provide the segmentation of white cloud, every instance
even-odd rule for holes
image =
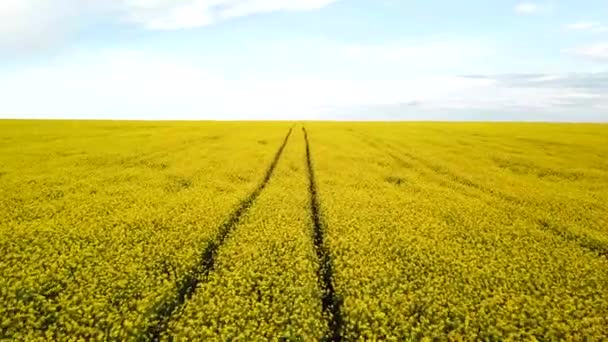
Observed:
[[[603,43],[598,43],[591,45],[567,50],[567,52],[573,55],[589,60],[599,62],[608,62],[608,42],[601,42]]]
[[[433,94],[423,100],[406,102],[395,105],[387,105],[351,107],[337,111],[341,119],[386,120],[489,120],[546,121],[577,121],[608,122],[608,96],[606,92],[608,88],[608,73],[581,73],[579,74],[530,74],[474,75],[465,77],[487,81],[474,87],[454,87],[452,91]]]
[[[558,75],[508,75],[501,77],[482,76],[472,77],[451,77],[447,76],[392,79],[372,79],[290,76],[245,78],[220,75],[199,65],[190,64],[171,56],[162,57],[138,51],[115,50],[64,59],[54,64],[5,75],[0,80],[0,93],[4,94],[0,106],[0,117],[21,117],[143,119],[341,119],[390,119],[386,115],[392,111],[391,118],[398,119],[412,118],[433,119],[430,113],[440,113],[443,119],[464,119],[463,113],[484,112],[489,114],[509,111],[530,114],[574,111],[605,112],[608,108],[608,98],[601,89],[608,78],[601,75],[593,77]],[[365,109],[376,109],[375,114],[357,117]],[[494,114],[494,118],[508,119],[509,115]],[[418,115],[409,118],[408,113]]]
[[[523,112],[527,111],[530,114],[541,111],[561,110],[565,106],[575,106],[580,104],[586,109],[590,109],[587,103],[594,100],[603,99],[603,108],[608,108],[608,99],[604,96],[577,89],[560,88],[556,89],[550,88],[528,87],[505,87],[498,84],[480,89],[475,92],[463,92],[453,96],[433,99],[432,103],[427,104],[433,108],[440,108],[448,110],[453,109],[485,110],[492,111],[519,110]]]
[[[45,48],[61,41],[70,34],[100,18],[104,18],[156,30],[169,30],[193,28],[212,24],[216,22],[242,16],[279,11],[307,11],[321,8],[339,0],[52,0],[0,0],[0,53],[12,53]]]
[[[267,13],[277,11],[303,11],[320,9],[338,0],[171,0],[122,0],[127,20],[137,23],[149,29],[160,30],[172,30],[205,26],[221,20],[261,13]]]
[[[568,29],[575,30],[588,30],[593,28],[597,26],[599,24],[592,22],[576,22],[578,23],[571,24],[567,26]]]
[[[341,51],[346,57],[350,58],[363,60],[370,63],[376,63],[397,62],[403,64],[413,63],[426,65],[431,67],[444,66],[451,66],[458,65],[476,58],[484,58],[494,55],[494,49],[487,44],[475,41],[425,41],[417,43],[403,43],[393,42],[389,44],[367,45],[360,44],[344,46]]]
[[[406,101],[422,100],[442,94],[449,94],[455,90],[475,88],[489,82],[459,77],[447,77],[401,80],[389,80],[385,79],[367,80],[308,77],[291,77],[246,79],[237,77],[231,78],[215,74],[199,66],[189,65],[171,58],[161,58],[135,51],[110,51],[96,55],[92,60],[88,57],[67,61],[61,64],[26,70],[0,79],[0,91],[4,99],[0,106],[0,116],[57,115],[61,117],[82,117],[83,113],[98,118],[171,118],[192,119],[215,118],[284,118],[285,113],[299,117],[308,117],[327,107],[362,106],[396,104]],[[34,97],[37,101],[26,101]]]
[[[517,13],[524,14],[532,14],[537,13],[540,9],[540,8],[537,4],[529,2],[523,2],[516,5],[515,10]]]
[[[608,32],[608,26],[606,26],[596,22],[582,21],[584,22],[579,22],[571,24],[567,26],[567,29],[577,31],[585,31],[597,33]]]
[[[49,1],[45,0],[1,0],[0,5],[0,54],[28,52],[27,51],[46,48],[63,39],[66,33],[78,24],[76,20],[71,19],[77,8],[70,6],[70,0]]]

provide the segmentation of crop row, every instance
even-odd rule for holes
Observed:
[[[608,334],[608,295],[604,290],[608,283],[608,260],[538,226],[536,221],[505,205],[505,201],[429,180],[419,162],[402,163],[366,143],[352,131],[314,124],[309,130],[315,152],[317,179],[321,208],[327,224],[326,241],[335,263],[334,279],[337,293],[343,298],[344,329],[343,336],[346,340],[364,339],[401,340],[407,339],[500,340],[544,339],[555,340],[600,339]],[[410,135],[406,128],[391,136],[386,130],[382,138],[369,126],[356,127],[361,133],[390,141],[402,141],[406,146]],[[408,151],[414,155],[421,154],[427,158],[428,152]],[[460,158],[468,159],[464,151]]]
[[[0,337],[16,340],[81,338],[102,340],[138,338],[147,330],[150,311],[174,295],[178,285],[197,262],[206,243],[217,234],[218,225],[257,187],[270,160],[283,139],[288,125],[271,123],[254,133],[243,124],[203,125],[196,130],[181,125],[167,126],[163,129],[143,127],[129,130],[127,125],[110,130],[105,127],[82,124],[88,133],[65,134],[51,142],[34,140],[23,144],[23,150],[11,150],[14,146],[2,146],[4,175],[0,181],[0,256]],[[169,154],[157,153],[159,141],[164,141]],[[60,157],[60,152],[73,151]]]
[[[579,184],[559,195],[553,194],[555,184],[548,186],[538,179],[527,179],[518,174],[516,177],[505,175],[506,182],[488,184],[486,167],[476,157],[469,164],[477,164],[477,169],[485,172],[474,172],[463,167],[461,163],[451,163],[436,157],[438,154],[444,157],[450,155],[444,151],[429,154],[428,147],[424,153],[435,156],[422,158],[412,154],[412,148],[403,146],[403,142],[397,141],[392,144],[376,138],[376,143],[366,142],[376,148],[379,153],[386,153],[398,162],[417,166],[417,170],[427,181],[436,182],[443,186],[470,196],[481,196],[500,203],[501,207],[537,223],[538,227],[573,242],[600,255],[608,255],[607,209],[600,199],[604,194],[600,192],[595,193],[585,189],[585,184]],[[593,180],[593,186],[599,189],[603,188],[602,184],[608,183],[608,173],[604,182]],[[511,160],[511,156],[501,156],[496,152],[492,159]],[[557,188],[572,186],[571,181],[564,181]],[[495,171],[489,173],[495,178],[501,175],[501,172]],[[471,176],[480,180],[470,180]],[[570,172],[561,170],[556,172]]]
[[[268,184],[218,253],[215,268],[201,284],[193,296],[170,324],[165,338],[171,337],[177,340],[187,340],[224,341],[228,340],[249,341],[284,339],[298,341],[320,340],[329,332],[322,306],[323,292],[316,275],[319,264],[312,242],[313,226],[311,219],[303,134],[294,130],[294,135],[287,146],[283,156]]]
[[[238,123],[48,123],[37,129],[36,122],[5,124],[7,143],[0,146],[0,339],[23,340],[277,340],[307,341],[324,340],[600,340],[608,335],[608,260],[598,252],[608,237],[605,228],[607,172],[603,171],[601,139],[593,127],[485,126],[481,124],[311,123],[286,135],[288,123]]]

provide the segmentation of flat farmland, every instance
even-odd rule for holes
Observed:
[[[553,340],[594,341],[608,338],[608,125],[517,123],[186,122],[42,121],[0,120],[0,340],[105,340],[161,341],[170,340],[235,341],[484,340]]]

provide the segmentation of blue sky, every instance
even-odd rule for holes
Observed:
[[[0,118],[169,119],[334,119],[357,120],[487,120],[608,121],[608,2],[597,0],[503,1],[367,0],[1,0],[0,5]]]

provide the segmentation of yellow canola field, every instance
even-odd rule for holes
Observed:
[[[362,339],[401,340],[407,339],[509,340],[600,340],[608,336],[608,264],[605,253],[608,182],[605,166],[608,131],[606,126],[454,124],[367,124],[316,124],[310,128],[311,144],[315,146],[320,200],[327,225],[327,242],[335,261],[335,280],[337,291],[344,299],[345,325],[343,335],[348,340]],[[550,175],[530,174],[521,175],[492,164],[496,160],[522,160],[554,172]],[[541,150],[530,147],[526,139],[545,141],[548,146],[559,146],[553,141],[570,134],[563,151],[556,147]],[[576,178],[565,178],[556,174],[578,174]],[[581,150],[581,154],[566,153],[566,149]],[[477,140],[483,135],[487,142]]]
[[[174,295],[176,285],[197,260],[206,241],[214,236],[219,225],[239,203],[263,179],[265,166],[271,161],[290,124],[258,124],[253,131],[247,123],[29,122],[1,122],[0,169],[4,173],[0,180],[0,336],[15,340],[80,338],[105,340],[136,338],[146,327],[155,307]]]
[[[291,341],[544,340],[608,340],[608,125],[575,124],[469,123],[380,123],[0,121],[0,340],[287,340]],[[302,127],[307,131],[310,165]],[[316,187],[311,187],[310,166]]]
[[[603,255],[608,255],[608,218],[606,214],[608,199],[608,135],[605,125],[511,124],[494,125],[486,124],[434,124],[422,129],[407,129],[408,125],[385,127],[379,130],[368,129],[369,137],[390,150],[396,147],[402,158],[415,165],[421,173],[429,174],[430,181],[447,178],[451,180],[447,186],[469,193],[482,193],[500,202],[501,206],[535,221],[545,229],[578,243]],[[408,140],[399,136],[407,131]],[[383,132],[380,136],[372,132]]]
[[[321,306],[321,293],[316,276],[318,264],[311,240],[313,227],[310,217],[308,183],[305,160],[304,139],[300,129],[294,129],[273,176],[248,213],[243,218],[219,253],[214,270],[188,303],[176,322],[171,322],[168,335],[180,340],[229,341],[265,341],[280,338],[296,341],[310,341],[319,340],[328,333]]]

